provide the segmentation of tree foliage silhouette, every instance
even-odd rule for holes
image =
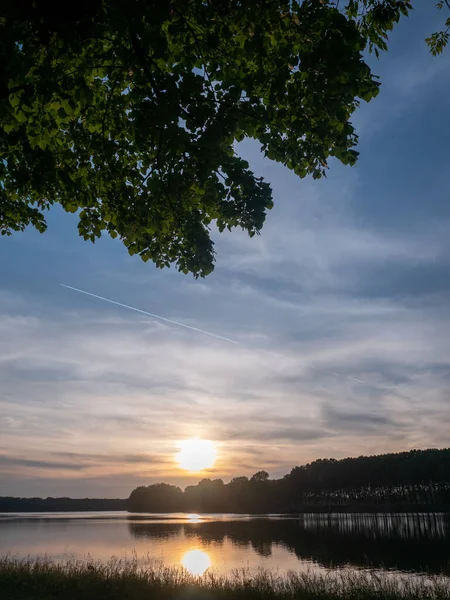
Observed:
[[[130,252],[161,267],[175,264],[179,270],[203,277],[214,268],[214,247],[209,233],[212,223],[221,231],[239,226],[252,236],[260,232],[272,200],[270,186],[237,154],[236,143],[248,137],[258,140],[265,155],[287,166],[300,176],[322,177],[332,156],[347,164],[355,164],[357,135],[349,119],[361,100],[369,101],[377,94],[380,85],[363,58],[364,49],[386,49],[387,31],[412,8],[408,0],[349,0],[340,7],[338,0],[152,0],[82,0],[68,7],[55,0],[5,0],[0,10],[0,180],[0,232],[7,235],[31,225],[43,232],[46,228],[44,212],[58,202],[66,211],[78,213],[80,235],[93,242],[105,232],[120,239]],[[428,42],[437,53],[445,43],[445,34]]]
[[[320,459],[304,466],[296,467],[282,479],[270,480],[267,472],[259,471],[249,479],[245,477],[236,477],[226,484],[221,480],[204,479],[196,486],[188,486],[184,492],[175,487],[172,496],[176,511],[209,512],[264,513],[268,512],[349,511],[448,510],[450,506],[450,449],[431,449],[373,456],[341,459]],[[167,500],[159,501],[159,486],[139,487],[130,496],[128,508],[133,512],[167,512]]]

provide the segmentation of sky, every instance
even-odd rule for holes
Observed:
[[[450,267],[449,138],[450,50],[433,59],[422,40],[442,24],[432,1],[421,6],[392,33],[389,52],[370,62],[383,83],[379,97],[357,110],[352,120],[360,136],[360,159],[354,168],[333,162],[326,180],[300,179],[282,166],[265,159],[256,143],[243,142],[238,150],[273,187],[275,206],[269,213],[261,236],[251,239],[240,231],[215,235],[217,261],[214,273],[201,281],[129,256],[119,241],[104,237],[94,245],[78,237],[76,216],[54,207],[48,215],[48,230],[43,236],[31,229],[0,240],[0,495],[98,497],[127,497],[134,487],[162,481],[184,486],[205,477],[228,479],[265,469],[275,478],[317,458],[356,456],[448,445],[450,416]],[[198,475],[181,471],[173,459],[180,441],[193,437],[213,440],[218,450],[214,467]],[[65,288],[63,283],[239,342],[232,343],[138,313]]]

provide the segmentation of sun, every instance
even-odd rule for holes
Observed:
[[[176,456],[176,458],[180,468],[192,472],[198,472],[212,467],[215,463],[217,454],[215,446],[213,442],[209,440],[205,440],[197,438],[193,438],[181,441],[179,445],[180,449]]]

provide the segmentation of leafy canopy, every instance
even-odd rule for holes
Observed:
[[[57,202],[68,212],[78,213],[80,234],[93,242],[105,231],[120,238],[130,252],[161,267],[175,263],[179,270],[203,276],[212,270],[215,257],[209,229],[213,222],[220,231],[240,226],[252,236],[259,232],[272,202],[270,186],[236,153],[236,143],[247,137],[258,140],[266,157],[284,164],[300,176],[324,176],[330,156],[352,166],[357,158],[357,137],[349,118],[361,100],[369,101],[378,93],[379,84],[363,58],[364,49],[386,49],[387,31],[412,8],[408,0],[349,0],[343,8],[334,0],[83,0],[69,5],[53,0],[4,0],[0,9],[0,179],[0,232],[6,235],[30,225],[45,231],[44,211]]]

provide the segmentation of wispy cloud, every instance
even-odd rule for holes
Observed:
[[[221,449],[216,474],[230,473],[229,464],[252,464],[255,471],[269,460],[275,472],[325,453],[344,454],[351,438],[354,451],[362,452],[368,437],[382,439],[385,449],[398,449],[419,439],[422,444],[433,444],[435,437],[442,435],[442,404],[448,385],[447,370],[432,379],[434,403],[428,404],[429,390],[422,383],[418,369],[429,378],[433,369],[450,367],[450,353],[445,341],[436,344],[434,337],[441,326],[426,309],[402,304],[383,304],[383,310],[356,303],[352,309],[342,310],[342,297],[335,306],[331,296],[325,310],[315,310],[317,317],[343,315],[346,320],[332,328],[303,335],[305,314],[310,319],[307,303],[297,312],[294,306],[277,308],[289,315],[290,335],[264,339],[276,354],[267,354],[244,346],[232,348],[218,340],[204,340],[136,316],[115,320],[105,315],[85,326],[84,312],[67,316],[63,311],[49,319],[24,318],[19,315],[2,324],[7,335],[0,343],[3,394],[0,404],[3,428],[2,440],[9,451],[2,468],[8,472],[21,470],[26,477],[39,473],[66,470],[69,477],[87,476],[93,470],[102,478],[118,472],[149,480],[181,477],[173,462],[176,439],[196,435],[215,438]],[[434,429],[417,436],[418,418],[434,424]],[[366,379],[366,385],[331,375],[332,371]],[[246,311],[257,302],[253,293],[244,306],[238,288],[234,292]],[[80,443],[94,451],[90,459],[79,454]],[[41,456],[24,454],[23,447],[40,448]],[[251,461],[245,458],[245,448],[259,448]],[[273,459],[274,448],[278,448],[278,461]],[[394,429],[397,436],[385,439]],[[315,369],[305,367],[306,359]],[[230,328],[230,335],[240,335]]]
[[[239,146],[255,170],[273,184],[275,203],[261,236],[250,239],[242,232],[214,235],[218,259],[216,271],[203,282],[131,260],[119,244],[103,238],[93,248],[77,238],[73,216],[51,211],[49,231],[42,237],[28,232],[0,242],[4,253],[0,301],[0,494],[126,496],[135,485],[163,480],[186,485],[199,477],[182,473],[174,463],[177,440],[197,435],[217,441],[219,460],[209,475],[227,478],[268,468],[273,476],[284,474],[294,466],[319,457],[377,453],[419,447],[448,445],[450,366],[450,210],[446,191],[449,182],[445,140],[450,85],[440,75],[442,60],[432,62],[426,53],[410,60],[422,38],[421,28],[432,31],[418,10],[379,65],[384,84],[380,97],[354,114],[361,127],[361,160],[353,170],[333,163],[326,181],[299,180],[280,165],[265,160],[254,142]],[[120,304],[114,304],[60,288],[61,280]],[[240,343],[235,344],[195,331],[199,329]],[[409,37],[410,25],[421,35]],[[167,321],[154,319],[148,313],[165,317]],[[422,64],[433,68],[422,74]],[[123,304],[143,312],[125,310]]]

